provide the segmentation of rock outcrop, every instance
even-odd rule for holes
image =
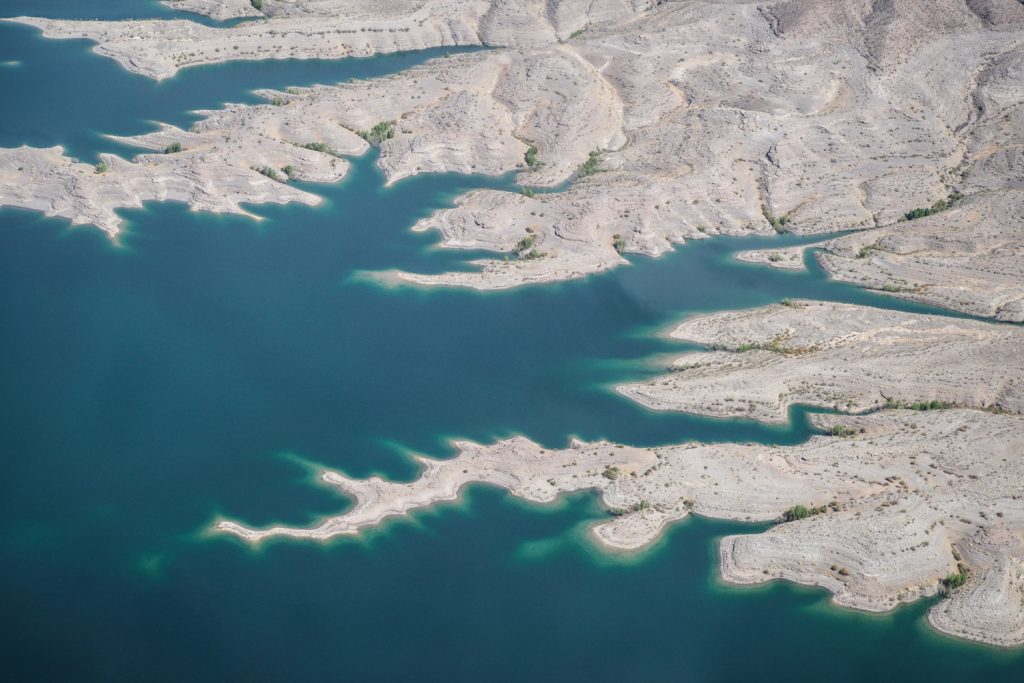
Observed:
[[[789,300],[785,303],[751,310],[721,312],[687,319],[671,332],[672,338],[704,345],[714,349],[686,354],[674,361],[671,373],[644,382],[617,387],[620,393],[652,409],[682,411],[722,417],[742,417],[770,422],[786,422],[790,406],[798,404],[857,413],[887,406],[919,405],[956,406],[1017,413],[1024,410],[1024,328],[932,315],[915,314],[847,304]]]
[[[215,20],[222,21],[229,19],[266,16],[264,11],[256,8],[256,3],[251,0],[161,0],[162,4],[175,9],[205,15]],[[271,3],[265,2],[265,7]]]
[[[242,212],[241,203],[319,201],[287,180],[337,181],[348,169],[344,157],[377,145],[388,182],[425,172],[517,173],[523,192],[475,191],[414,227],[439,231],[445,246],[505,252],[471,272],[378,274],[396,281],[493,289],[577,277],[622,265],[628,253],[658,255],[689,239],[787,231],[823,235],[817,258],[834,277],[899,296],[1002,321],[1024,320],[1024,6],[1017,0],[772,0],[765,2],[602,0],[167,0],[167,6],[240,22],[214,27],[190,21],[75,21],[17,18],[54,38],[91,38],[97,51],[139,74],[164,79],[187,67],[239,59],[334,58],[451,45],[490,46],[370,81],[263,92],[268,104],[211,110],[188,132],[172,127],[119,141],[152,151],[129,161],[107,154],[96,167],[69,159],[59,149],[0,149],[0,204],[30,208],[118,232],[117,208],[173,199],[202,210]],[[621,393],[654,409],[782,422],[793,404],[870,414],[814,416],[823,433],[798,446],[684,444],[647,449],[598,442],[550,452],[521,437],[487,446],[462,442],[452,460],[425,459],[420,479],[404,483],[323,473],[323,481],[354,496],[354,507],[311,528],[255,529],[224,519],[215,528],[253,542],[275,537],[323,539],[355,533],[395,516],[456,497],[464,485],[480,481],[540,503],[567,491],[595,488],[615,515],[592,530],[605,546],[631,551],[653,542],[665,526],[692,513],[737,520],[785,521],[764,533],[729,536],[721,544],[722,576],[742,584],[781,578],[829,588],[837,603],[877,612],[943,590],[950,594],[928,616],[938,630],[1002,646],[1024,643],[1024,436],[1024,330],[1017,326],[829,303],[788,301],[781,305],[701,316],[682,322],[672,336],[708,347],[681,357],[666,376],[618,388]],[[778,267],[801,268],[806,247],[746,252],[741,259]]]
[[[978,316],[1016,322],[1024,322],[1024,191],[1023,187],[999,192],[984,192],[958,202],[951,208],[925,217],[851,235],[827,242],[818,257],[819,262],[835,278],[909,299]]]
[[[258,530],[227,519],[216,522],[214,529],[253,542],[282,537],[322,540],[354,534],[396,516],[455,498],[466,484],[478,482],[505,488],[513,495],[537,502],[550,502],[563,492],[595,489],[614,516],[592,528],[596,540],[612,549],[635,550],[653,542],[667,525],[692,513],[742,521],[788,520],[764,533],[728,536],[721,543],[722,575],[731,582],[752,583],[780,578],[829,588],[838,604],[882,612],[954,585],[951,575],[962,576],[965,584],[934,608],[929,618],[938,629],[959,636],[1002,645],[1024,644],[1024,497],[1021,493],[1024,476],[1024,417],[961,409],[929,411],[889,410],[866,416],[815,416],[817,426],[843,436],[816,436],[805,444],[788,447],[728,444],[696,444],[640,449],[607,443],[574,443],[565,450],[549,451],[521,437],[486,446],[459,441],[459,456],[448,460],[419,459],[424,472],[408,484],[374,478],[356,481],[336,472],[322,472],[322,482],[355,498],[352,509],[310,528],[275,527]]]
[[[718,234],[879,230],[869,239],[894,246],[900,262],[877,249],[855,264],[844,258],[855,238],[831,246],[823,264],[837,276],[924,300],[1006,320],[1020,320],[1020,278],[1013,278],[1020,219],[1024,117],[1024,6],[1015,0],[901,0],[897,2],[784,0],[762,3],[535,0],[442,0],[398,1],[265,0],[260,19],[217,28],[186,21],[89,22],[18,18],[54,37],[85,37],[133,71],[164,78],[187,66],[233,59],[339,57],[444,45],[490,45],[494,50],[453,60],[439,59],[406,73],[318,93],[322,113],[351,126],[396,120],[400,130],[382,146],[381,165],[393,180],[424,171],[520,172],[523,185],[550,188],[575,180],[564,192],[475,192],[417,226],[439,231],[447,247],[497,249],[510,257],[481,262],[477,271],[427,275],[394,272],[389,278],[425,285],[454,285],[489,289],[582,276],[624,264],[623,253],[660,254],[689,239]],[[250,13],[235,2],[187,2],[174,5],[221,17]],[[904,237],[906,213],[953,206],[912,229],[926,231],[919,239]],[[978,252],[964,253],[947,234],[956,227],[981,230]],[[941,247],[928,254],[905,254],[922,240]]]
[[[343,178],[350,165],[338,155],[364,153],[368,143],[333,118],[319,113],[315,98],[286,103],[279,94],[267,92],[270,105],[230,105],[221,110],[198,112],[206,117],[187,131],[165,125],[153,133],[130,138],[114,138],[120,142],[155,151],[130,161],[105,153],[96,167],[64,156],[61,148],[43,149],[32,148],[0,149],[0,204],[40,210],[47,215],[64,217],[76,224],[91,223],[116,236],[121,222],[115,209],[141,206],[144,201],[182,201],[195,210],[246,214],[241,204],[297,202],[314,205],[321,201],[317,196],[288,185],[289,180],[332,182]]]
[[[685,355],[671,376],[619,390],[656,408],[783,421],[788,405],[799,403],[859,411],[882,408],[866,414],[813,415],[812,422],[823,433],[797,446],[692,443],[652,448],[574,441],[568,449],[549,451],[522,437],[487,446],[458,441],[458,455],[450,460],[419,459],[424,471],[415,481],[354,480],[336,472],[322,472],[322,481],[354,497],[354,507],[311,528],[277,527],[258,529],[230,520],[219,520],[213,528],[253,543],[280,537],[323,540],[358,533],[389,518],[455,498],[466,484],[485,483],[507,489],[513,495],[543,504],[568,491],[597,490],[613,517],[592,527],[595,539],[609,548],[632,552],[655,541],[667,525],[693,513],[730,520],[782,522],[763,533],[731,535],[721,540],[721,573],[727,581],[752,584],[780,578],[829,589],[838,605],[879,612],[941,591],[949,597],[932,608],[928,619],[939,631],[1004,647],[1024,644],[1024,395],[1024,331],[1015,326],[838,304],[797,301],[765,308],[700,316],[683,323],[672,336],[725,349]]]

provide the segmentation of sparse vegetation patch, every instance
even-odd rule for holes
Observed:
[[[381,121],[375,125],[368,131],[363,130],[357,131],[358,135],[371,144],[378,146],[386,140],[394,138],[396,134],[396,126],[394,121]]]
[[[538,149],[535,145],[531,145],[527,150],[524,156],[524,160],[529,168],[534,169],[539,166],[539,161],[537,157]]]
[[[619,468],[615,466],[606,466],[605,470],[602,472],[602,476],[612,481],[618,478],[622,474]]]
[[[578,174],[581,177],[585,177],[599,172],[599,165],[601,154],[600,150],[590,151],[587,161],[580,167]]]
[[[330,146],[322,142],[311,142],[304,145],[305,148],[314,151],[334,156],[338,156]]]
[[[776,217],[766,205],[762,205],[762,213],[764,217],[776,232],[781,233],[788,232],[787,226],[791,219],[788,214]]]
[[[945,409],[955,406],[949,403],[937,400],[923,401],[915,401],[911,403],[894,399],[888,399],[883,407],[886,409],[907,409],[921,411]]]
[[[279,176],[276,170],[268,166],[263,167],[255,169],[253,169],[265,176],[273,180],[278,181],[280,180]]]
[[[844,438],[851,437],[857,433],[854,430],[842,424],[837,424],[832,427],[830,431],[832,436]]]
[[[904,219],[908,221],[932,215],[948,209],[964,197],[958,192],[952,192],[947,199],[937,201],[929,207],[919,208],[914,209],[904,214]]]

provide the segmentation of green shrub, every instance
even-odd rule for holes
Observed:
[[[295,171],[294,167],[291,165],[287,165],[282,169],[285,174],[290,178],[294,175],[294,171]]]
[[[782,344],[780,338],[774,338],[767,342],[749,342],[738,345],[735,349],[736,352],[744,353],[751,351],[769,351],[777,353],[786,353],[787,349]]]
[[[805,505],[796,505],[783,513],[783,520],[787,522],[799,520],[809,517],[811,513]]]
[[[787,226],[791,219],[788,214],[785,214],[780,217],[776,217],[768,208],[766,205],[762,205],[762,213],[764,217],[776,232],[781,233],[788,232]]]
[[[837,424],[832,427],[830,431],[831,435],[837,437],[849,437],[855,434],[854,430],[846,426],[841,424]]]
[[[612,481],[618,478],[622,474],[618,467],[614,466],[606,466],[605,470],[602,472],[602,476]]]
[[[922,411],[944,409],[950,407],[949,404],[936,400],[932,400],[930,401],[915,401],[907,407],[913,410]]]
[[[256,170],[263,175],[273,180],[279,180],[279,176],[274,168],[268,166],[264,167],[254,170]]]
[[[359,136],[364,138],[368,142],[375,145],[380,145],[383,141],[394,138],[396,133],[395,121],[383,121],[374,125],[372,129],[368,131],[362,130],[356,132]]]
[[[613,236],[613,246],[617,252],[622,253],[626,247],[626,243],[618,233]]]
[[[534,190],[529,187],[522,187],[520,190],[521,194],[529,198],[536,196]]]
[[[600,170],[599,165],[601,154],[600,150],[590,151],[587,161],[579,169],[578,174],[580,177],[584,177],[595,174]]]
[[[305,148],[314,151],[335,156],[337,156],[335,152],[326,143],[320,142],[311,142],[304,145]]]
[[[963,198],[963,195],[955,191],[946,199],[935,202],[932,206],[923,208],[916,208],[904,214],[904,219],[908,221],[928,216],[944,211]]]
[[[904,286],[896,285],[889,283],[885,283],[881,288],[882,291],[889,293],[897,293],[913,291],[913,289]]]
[[[262,11],[264,6],[264,0],[249,0],[252,7],[259,11]]]
[[[827,506],[808,507],[800,504],[794,506],[784,512],[781,518],[782,522],[790,522],[804,519],[809,517],[827,512],[829,509],[838,510],[839,506],[838,502],[834,502]]]
[[[526,152],[524,156],[524,160],[528,167],[532,169],[537,167],[540,161],[537,159],[538,149],[535,145],[531,145]]]
[[[99,161],[95,166],[95,170],[97,174],[101,174],[106,173],[109,169],[107,165],[104,161]]]
[[[528,234],[515,245],[513,250],[517,258],[521,260],[532,260],[544,257],[547,254],[539,251],[534,248],[536,243],[536,236],[532,233],[532,229],[528,228]]]
[[[269,103],[274,106],[282,106],[285,104],[285,100],[279,96],[275,96],[270,99]]]
[[[536,241],[536,237],[532,234],[526,236],[517,243],[514,248],[514,252],[519,256],[532,249]]]
[[[176,141],[170,144],[164,149],[164,153],[167,154],[179,153],[183,150],[181,143]]]
[[[963,586],[966,582],[969,576],[969,569],[962,563],[958,563],[958,571],[955,573],[950,573],[946,578],[941,581],[947,593],[955,590]]]

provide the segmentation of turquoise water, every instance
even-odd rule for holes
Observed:
[[[0,24],[0,62],[19,61],[20,66],[3,70],[4,85],[8,96],[2,106],[3,117],[0,121],[0,146],[11,147],[27,144],[39,147],[63,145],[67,154],[93,162],[98,152],[114,152],[130,158],[141,151],[108,141],[103,135],[136,135],[157,129],[156,120],[185,128],[201,118],[195,110],[220,108],[224,103],[261,103],[266,102],[251,91],[260,88],[283,89],[290,87],[371,78],[405,69],[450,52],[465,52],[465,47],[383,55],[374,59],[328,60],[265,60],[186,68],[181,77],[154,82],[147,78],[129,75],[113,60],[91,53],[92,42],[81,40],[44,40],[35,29],[19,25]],[[8,12],[9,0],[0,3],[0,15],[52,14],[31,9],[29,2]],[[139,14],[109,10],[95,16],[117,18]],[[82,16],[82,3],[74,2],[77,12],[69,16]]]
[[[0,463],[0,611],[7,626],[0,652],[8,680],[306,680],[520,680],[525,679],[739,681],[826,677],[830,680],[1021,680],[1024,656],[947,640],[924,627],[925,603],[879,617],[831,609],[826,593],[780,584],[747,590],[718,584],[714,539],[753,527],[695,519],[679,525],[655,548],[635,558],[608,557],[586,544],[585,525],[607,514],[585,493],[551,507],[530,507],[490,488],[471,488],[463,500],[328,546],[278,543],[257,550],[200,533],[214,515],[302,524],[344,508],[347,501],[313,484],[302,458],[356,475],[416,476],[407,449],[445,457],[453,436],[488,441],[519,432],[554,448],[573,435],[651,445],[693,439],[795,443],[810,434],[803,410],[785,427],[653,413],[608,392],[609,385],[656,374],[683,347],[653,335],[691,312],[753,306],[798,296],[924,309],[825,280],[820,272],[785,273],[734,262],[734,251],[800,239],[713,239],[582,281],[499,293],[378,288],[352,277],[365,269],[399,268],[427,272],[459,267],[474,254],[435,249],[436,236],[409,233],[408,226],[471,187],[512,187],[512,179],[447,175],[407,179],[386,190],[370,156],[340,185],[308,187],[328,200],[321,207],[252,207],[265,221],[197,214],[170,203],[124,212],[127,233],[119,249],[98,232],[19,210],[0,210]],[[78,41],[46,41],[24,27],[0,25],[0,60],[21,62],[0,72],[5,97],[0,105],[0,144],[64,144],[82,158],[118,148],[100,136],[147,131],[153,119],[188,123],[188,110],[250,99],[249,89],[367,77],[420,63],[422,53],[357,61],[236,64],[188,70],[164,84],[129,75]],[[38,13],[56,16],[159,16],[159,5],[135,2],[6,2],[3,14]]]

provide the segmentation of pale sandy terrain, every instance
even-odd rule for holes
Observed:
[[[677,338],[725,347],[725,351],[693,353],[680,358],[671,376],[621,388],[623,394],[657,408],[782,421],[790,404],[799,403],[857,411],[884,408],[866,415],[814,415],[813,423],[828,434],[793,447],[728,444],[688,444],[644,449],[607,443],[582,444],[552,453],[522,437],[485,446],[460,441],[456,459],[420,459],[425,471],[413,483],[353,479],[326,471],[322,481],[355,497],[354,507],[311,528],[276,527],[259,530],[225,519],[214,528],[255,543],[275,536],[323,540],[355,533],[419,508],[455,499],[464,485],[476,482],[499,486],[533,502],[550,502],[563,492],[595,488],[615,517],[592,528],[597,540],[610,548],[633,551],[653,543],[667,525],[691,513],[744,521],[778,520],[799,504],[813,513],[760,534],[726,537],[721,544],[722,575],[731,582],[751,583],[780,578],[829,588],[837,604],[878,612],[937,592],[950,574],[965,572],[966,583],[930,613],[930,622],[945,633],[1001,645],[1024,645],[1024,463],[1019,456],[1024,443],[1024,331],[1019,327],[847,305],[800,301],[758,309],[714,314],[688,320],[672,333]],[[747,344],[764,345],[765,350],[740,350]]]
[[[793,247],[744,251],[736,254],[736,259],[745,262],[766,265],[784,270],[805,270],[804,260],[807,250],[818,248],[818,244]]]
[[[1023,187],[999,193],[980,193],[964,200],[951,209],[923,218],[856,234],[828,242],[818,260],[833,277],[862,286],[890,292],[894,295],[979,316],[1017,322],[1024,321],[1024,192]]]
[[[528,47],[551,44],[592,23],[626,19],[657,3],[652,0],[564,0],[552,4],[539,0],[297,0],[265,0],[261,13],[237,0],[174,0],[164,3],[179,9],[198,11],[215,18],[265,16],[266,20],[248,21],[227,27],[213,27],[182,19],[125,21],[74,21],[21,17],[15,20],[41,28],[49,38],[88,38],[97,42],[96,52],[115,59],[129,70],[158,79],[171,77],[181,68],[240,59],[273,59],[338,58],[443,46],[480,45],[507,47]]]
[[[894,402],[908,403],[938,401],[944,404],[1019,413],[1024,410],[1024,327],[909,313],[845,304],[801,301],[754,309],[716,313],[690,318],[671,331],[671,338],[698,343],[716,350],[687,353],[674,361],[671,373],[644,382],[616,387],[620,393],[652,409],[683,411],[721,417],[743,417],[769,422],[786,423],[790,406],[797,404],[860,413]]]
[[[187,203],[192,209],[248,215],[241,203],[278,203],[299,202],[314,206],[321,201],[319,197],[290,187],[285,183],[272,180],[245,166],[224,163],[210,164],[189,155],[144,155],[132,163],[109,153],[100,156],[107,169],[101,174],[94,165],[74,161],[64,155],[61,147],[43,149],[22,147],[0,151],[0,203],[37,210],[47,215],[66,218],[73,224],[87,223],[102,228],[115,238],[122,220],[113,210],[121,208],[140,208],[145,201],[177,201]],[[345,167],[339,167],[339,175],[343,174]]]
[[[350,479],[336,472],[323,472],[322,481],[354,497],[352,509],[309,529],[282,527],[255,529],[226,519],[216,523],[215,529],[255,543],[278,536],[321,540],[358,533],[389,518],[455,498],[466,484],[479,482],[506,488],[513,495],[537,502],[550,502],[563,492],[594,488],[615,516],[591,529],[598,542],[620,550],[635,550],[653,542],[667,525],[692,512],[713,517],[749,521],[774,520],[796,505],[825,508],[805,519],[781,524],[762,534],[729,536],[721,542],[722,575],[731,582],[750,583],[780,578],[829,588],[837,604],[879,612],[939,591],[942,579],[957,570],[957,555],[971,567],[967,585],[931,611],[930,620],[940,631],[1000,645],[1024,644],[1024,546],[1024,499],[1017,484],[1024,476],[1019,454],[1024,445],[1024,420],[1018,415],[997,415],[971,410],[916,411],[898,410],[857,417],[817,416],[816,423],[827,430],[841,424],[852,433],[849,437],[819,436],[796,447],[688,444],[639,450],[608,443],[574,443],[566,450],[548,451],[522,437],[485,446],[459,441],[459,456],[449,460],[419,459],[424,469],[419,478],[409,483]]]
[[[188,131],[165,125],[152,134],[115,140],[154,151],[129,161],[110,154],[101,155],[105,170],[66,157],[60,148],[44,149],[32,148],[0,149],[0,204],[42,210],[46,215],[66,217],[74,224],[91,223],[116,236],[122,222],[115,209],[141,206],[144,201],[182,201],[196,210],[245,214],[240,204],[299,202],[316,205],[321,198],[287,185],[289,179],[329,182],[343,179],[350,165],[336,155],[363,153],[369,145],[341,123],[316,111],[316,102],[304,100],[287,106],[270,104],[252,106],[230,105],[221,110],[198,112],[206,117]],[[333,153],[326,153],[305,148],[308,143],[325,143]],[[181,145],[180,152],[164,153],[173,144]],[[272,169],[276,179],[260,173],[260,169]],[[278,96],[268,92],[268,100]]]
[[[92,22],[18,18],[54,37],[88,37],[99,51],[141,74],[164,78],[189,65],[245,58],[336,57],[442,45],[488,45],[497,48],[363,83],[319,88],[317,112],[352,128],[392,119],[400,124],[396,136],[383,144],[380,163],[391,181],[422,172],[519,173],[522,184],[552,187],[586,170],[565,192],[529,196],[492,190],[471,193],[416,226],[440,231],[445,247],[497,250],[511,256],[482,262],[478,271],[432,275],[392,273],[383,276],[412,283],[493,289],[584,276],[624,264],[621,253],[661,254],[690,238],[783,230],[810,233],[877,228],[894,230],[905,213],[958,195],[992,219],[962,209],[966,229],[981,228],[998,264],[982,274],[949,243],[930,258],[904,257],[898,267],[875,251],[857,265],[840,261],[841,248],[823,263],[836,276],[983,315],[1020,320],[1021,279],[1011,277],[1017,252],[993,243],[1014,236],[1020,221],[1024,116],[1024,6],[1016,0],[903,0],[899,2],[780,0],[774,2],[461,0],[390,1],[266,0],[261,18],[225,28],[181,20]],[[237,1],[191,0],[171,5],[216,16],[250,15]],[[524,167],[530,145],[537,147],[533,167]],[[936,214],[931,224],[955,219]]]
[[[368,144],[355,133],[391,121],[395,135],[377,143],[388,183],[424,172],[516,173],[521,185],[559,192],[472,191],[412,228],[439,232],[444,247],[496,251],[472,272],[372,274],[389,282],[496,289],[579,277],[623,265],[627,254],[659,255],[690,239],[790,231],[823,236],[820,245],[744,252],[738,259],[780,268],[801,269],[808,247],[834,278],[992,320],[1024,321],[1024,6],[1017,0],[773,0],[763,2],[604,0],[265,0],[260,11],[240,0],[167,0],[169,6],[239,23],[213,27],[186,20],[108,22],[15,18],[55,38],[89,38],[99,53],[146,77],[169,78],[184,68],[236,59],[333,58],[442,46],[485,45],[493,49],[432,60],[421,67],[367,81],[263,93],[268,103],[212,110],[188,132],[170,127],[122,141],[152,152],[130,161],[104,154],[102,169],[65,157],[60,149],[0,149],[0,206],[21,206],[118,233],[117,209],[162,200],[184,201],[197,210],[244,212],[241,203],[320,201],[288,184],[289,178],[336,182]],[[721,542],[722,576],[745,584],[780,578],[826,587],[840,604],[877,612],[937,592],[948,574],[964,570],[967,582],[929,612],[936,629],[1000,646],[1024,644],[1024,417],[1024,330],[1021,326],[821,302],[789,301],[785,304],[683,320],[671,336],[708,347],[680,357],[666,376],[618,387],[619,393],[652,408],[783,423],[796,403],[864,415],[814,416],[826,434],[792,447],[684,444],[647,449],[598,442],[549,452],[523,438],[486,445],[461,443],[453,460],[422,459],[424,474],[414,482],[360,481],[325,471],[323,481],[353,495],[355,507],[312,528],[255,529],[224,519],[215,528],[253,542],[276,536],[319,539],[356,533],[385,519],[457,497],[464,484],[481,481],[541,503],[569,490],[596,489],[615,516],[592,529],[602,545],[623,550],[643,548],[689,512],[737,520],[775,520],[799,504],[816,514]]]
[[[264,13],[256,9],[250,0],[161,0],[163,4],[175,9],[203,14],[220,21],[235,18],[264,16]]]

